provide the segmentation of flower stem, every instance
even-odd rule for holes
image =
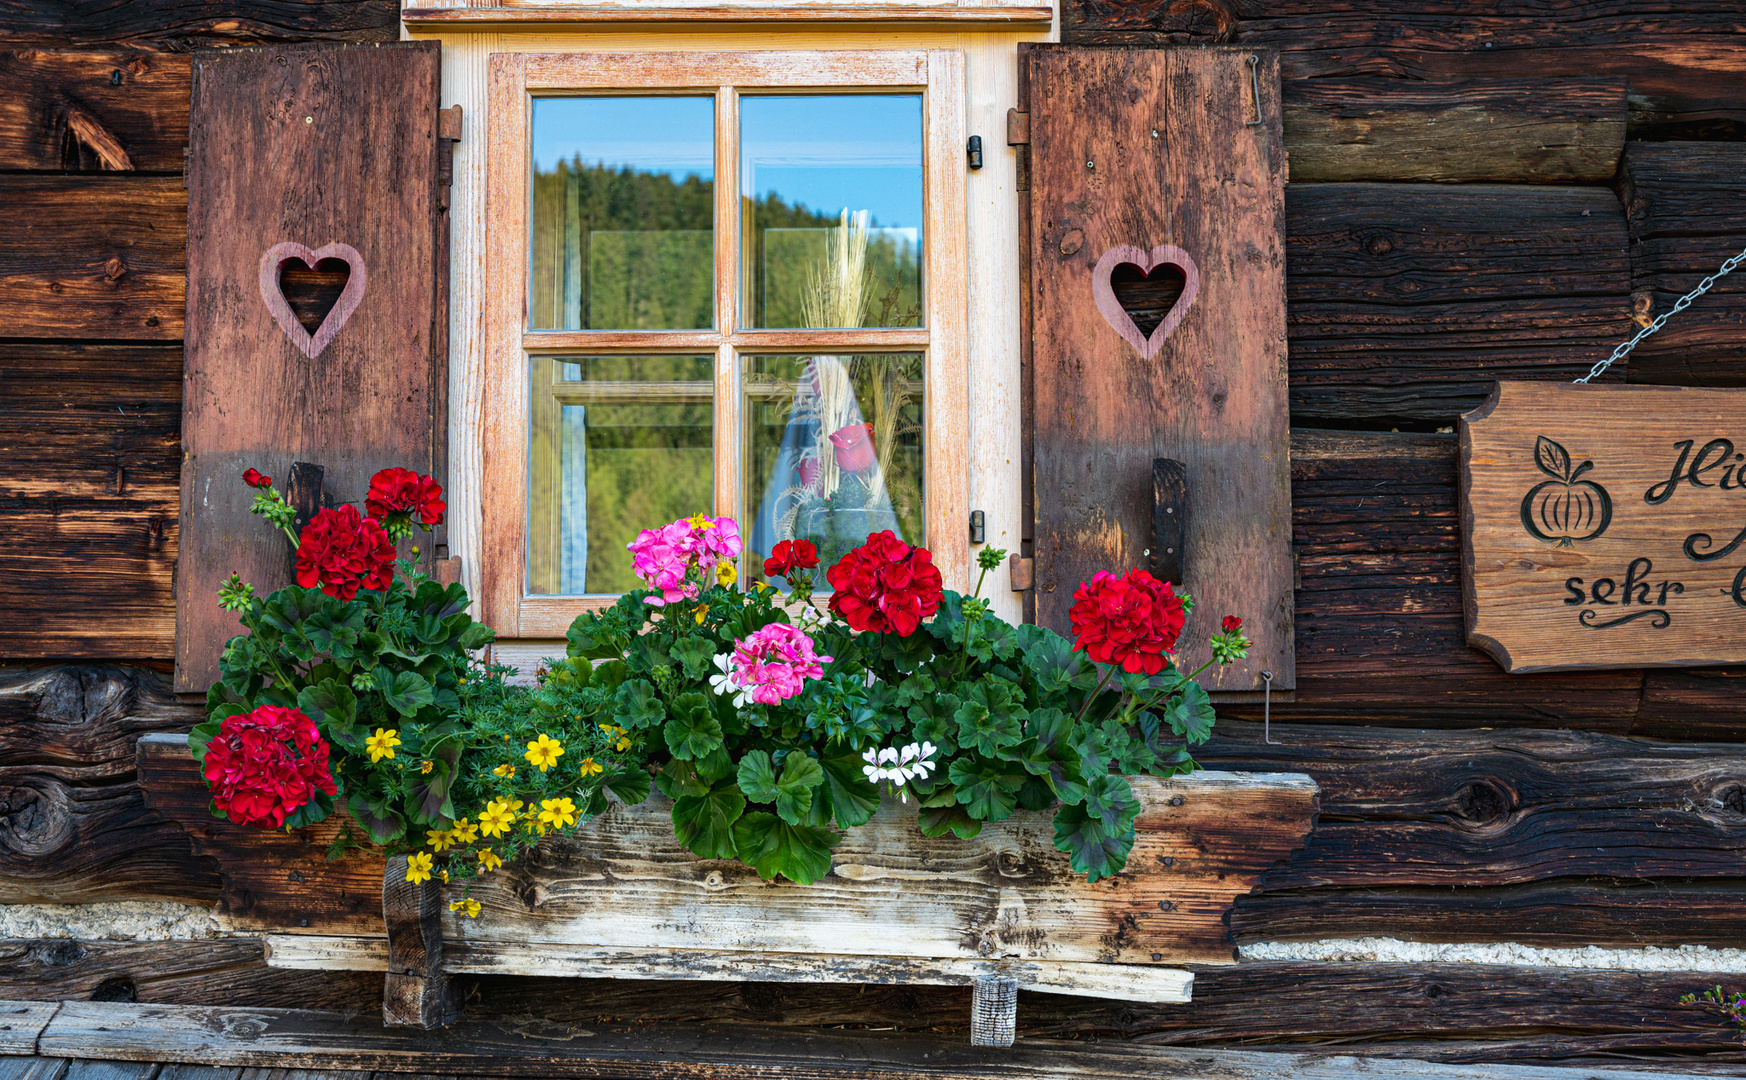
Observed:
[[[1101,693],[1115,673],[1115,667],[1110,665],[1103,678],[1087,698],[1075,718],[1076,723],[1084,719],[1092,704]]]

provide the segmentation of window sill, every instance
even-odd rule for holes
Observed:
[[[401,13],[405,25],[412,30],[551,30],[571,26],[667,23],[705,24],[816,25],[942,26],[963,29],[990,28],[1048,28],[1053,10],[1047,6],[964,5],[927,4],[907,5],[791,4],[773,3],[757,6],[574,5],[438,8],[408,8]]]

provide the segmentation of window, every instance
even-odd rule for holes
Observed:
[[[738,519],[748,552],[741,571],[754,581],[775,542],[797,536],[814,540],[827,562],[882,528],[932,549],[949,585],[962,588],[968,575],[962,61],[957,52],[650,54],[499,54],[492,62],[488,199],[482,616],[505,637],[559,637],[575,615],[636,586],[624,547],[639,530],[702,510]]]

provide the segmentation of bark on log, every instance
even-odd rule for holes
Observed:
[[[185,730],[197,721],[170,697],[160,681],[148,671],[101,667],[0,672],[0,902],[87,902],[103,899],[171,899],[208,903],[218,894],[215,864],[194,856],[184,831],[147,810],[133,768],[133,741],[141,732]]]
[[[1669,311],[1674,303],[1746,246],[1746,147],[1738,143],[1633,143],[1623,161],[1619,192],[1627,208],[1631,242],[1632,282],[1640,316],[1647,321]],[[1746,271],[1725,278],[1630,353],[1629,370],[1632,382],[1714,386],[1746,386]]]
[[[1627,245],[1622,209],[1608,190],[1590,188],[1477,185],[1295,184],[1287,189],[1287,307],[1293,424],[1337,419],[1372,426],[1406,419],[1446,425],[1485,400],[1499,378],[1575,379],[1630,333]]]
[[[125,171],[181,174],[188,134],[190,69],[187,57],[132,51],[57,51],[28,49],[0,52],[0,169],[11,171]]]
[[[56,0],[5,0],[0,5],[0,45],[101,47],[108,46],[176,51],[219,45],[251,45],[306,41],[395,41],[399,35],[398,4],[390,0],[137,0],[121,5],[96,6]]]
[[[1412,79],[1612,76],[1629,80],[1631,135],[1640,138],[1737,138],[1746,127],[1746,105],[1733,89],[1746,70],[1740,10],[1723,0],[1649,12],[1629,0],[1560,0],[1527,8],[1471,10],[1450,4],[1432,8],[1399,0],[1193,0],[1065,0],[1061,13],[1061,39],[1067,43],[1145,45],[1231,42],[1280,48],[1282,77],[1288,81],[1365,75]]]
[[[0,656],[123,659],[172,657],[175,630],[171,585],[175,556],[180,454],[181,349],[176,346],[36,344],[0,345],[0,525],[11,540],[0,552],[0,611],[29,612],[31,617],[0,621]]]
[[[1358,77],[1287,81],[1283,85],[1284,134],[1292,182],[1383,181],[1475,181],[1553,183],[1604,183],[1614,178],[1624,140],[1626,120],[1626,85],[1623,79],[1441,79],[1427,81]]]
[[[152,177],[58,176],[0,175],[0,205],[8,209],[8,227],[0,231],[0,319],[14,338],[155,341],[176,341],[182,337],[185,296],[187,195],[178,180]]]

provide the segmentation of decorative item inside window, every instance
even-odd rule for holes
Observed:
[[[886,529],[910,544],[926,543],[923,482],[925,353],[853,351],[810,332],[912,329],[923,326],[923,97],[914,93],[741,95],[734,100],[738,167],[724,166],[715,95],[540,97],[533,101],[529,330],[720,332],[715,290],[729,282],[736,324],[783,332],[771,349],[730,355],[738,393],[717,393],[717,356],[627,354],[622,333],[592,356],[585,337],[558,355],[533,353],[529,362],[528,594],[535,595],[612,594],[634,588],[621,555],[643,522],[675,518],[717,501],[715,454],[738,454],[741,490],[725,493],[748,523],[749,569],[783,540],[808,539],[830,560]],[[717,176],[738,177],[738,252],[717,247]]]

